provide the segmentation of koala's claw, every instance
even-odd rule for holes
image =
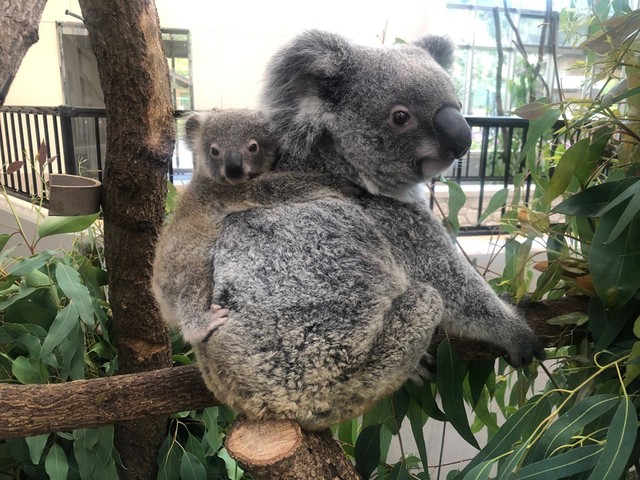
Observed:
[[[229,309],[222,308],[221,306],[216,304],[212,304],[210,310],[213,318],[209,326],[209,330],[206,336],[204,337],[203,342],[206,342],[216,330],[227,322],[229,313]]]
[[[512,350],[504,356],[505,360],[512,366],[517,368],[528,365],[532,362],[534,358],[542,361],[546,358],[546,354],[540,341],[531,333],[529,338],[523,340],[517,349]]]

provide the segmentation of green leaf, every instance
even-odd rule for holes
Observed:
[[[51,216],[46,218],[40,225],[38,229],[39,238],[43,238],[49,236],[58,234],[77,233],[91,226],[96,221],[99,216],[99,212],[94,214],[79,216]]]
[[[428,418],[424,413],[421,407],[413,400],[411,400],[409,405],[408,416],[414,440],[416,444],[424,473],[429,471],[428,459],[424,431],[424,426]]]
[[[590,138],[584,138],[573,145],[566,150],[558,162],[548,187],[541,200],[543,204],[550,205],[553,200],[565,192],[573,177],[578,163],[583,161],[588,158],[590,150]]]
[[[36,288],[32,287],[28,287],[15,294],[11,295],[8,299],[3,302],[0,302],[0,312],[4,311],[15,303],[19,301],[28,297],[36,291]]]
[[[404,418],[408,410],[410,398],[406,388],[401,388],[392,394],[392,402],[393,418],[388,420],[384,423],[394,435],[398,434]]]
[[[460,210],[464,205],[466,201],[466,196],[461,187],[457,182],[445,179],[444,182],[448,187],[449,191],[448,204],[448,217],[447,215],[448,222],[451,227],[453,233],[457,235],[459,231],[460,227],[458,216]]]
[[[2,251],[10,239],[12,235],[10,234],[0,234],[0,251]]]
[[[88,326],[92,327],[94,322],[92,298],[88,289],[82,282],[80,275],[75,269],[62,263],[57,263],[55,274],[60,288],[70,301],[70,305],[74,308],[78,315]]]
[[[67,478],[69,467],[67,458],[63,449],[58,444],[54,443],[51,446],[45,460],[45,470],[51,480],[66,480]]]
[[[527,450],[529,443],[527,442],[523,442],[500,464],[499,469],[499,473],[496,480],[509,480],[513,478],[513,472],[517,467]]]
[[[525,119],[532,120],[537,119],[542,117],[549,112],[551,108],[549,104],[540,102],[533,102],[528,104],[521,107],[516,108],[513,113],[518,116]]]
[[[637,414],[633,405],[629,397],[625,395],[622,399],[617,409],[610,426],[608,432],[605,445],[599,460],[591,474],[588,480],[598,480],[619,479],[624,472],[634,445],[638,429]]]
[[[491,459],[482,462],[478,464],[473,468],[466,473],[464,473],[466,469],[458,475],[455,479],[458,480],[458,478],[462,480],[488,480],[493,466],[496,463],[497,459]]]
[[[472,402],[473,406],[477,404],[483,391],[484,387],[488,380],[494,372],[495,366],[495,360],[487,360],[485,361],[478,361],[470,362],[468,370],[468,378]]]
[[[436,379],[438,390],[442,399],[443,409],[446,415],[447,419],[460,435],[470,444],[479,449],[479,445],[470,428],[464,404],[463,393],[463,385],[465,374],[465,370],[461,360],[457,354],[453,349],[448,338],[438,345],[437,354],[437,368]]]
[[[601,211],[608,205],[611,199],[616,197],[618,192],[623,191],[640,180],[640,177],[634,177],[606,183],[589,188],[566,199],[551,210],[552,213],[559,213],[567,215],[594,217],[599,216]]]
[[[202,465],[206,465],[205,452],[201,442],[196,439],[190,432],[184,447],[185,451],[195,456]]]
[[[204,467],[194,455],[186,451],[185,451],[182,458],[180,466],[180,472],[181,478],[185,479],[194,480],[206,480],[207,476],[206,471]]]
[[[54,320],[41,348],[41,358],[50,354],[53,350],[63,339],[67,337],[77,323],[78,317],[76,310],[69,305],[66,305],[58,314]]]
[[[557,480],[569,478],[573,475],[584,472],[594,467],[601,455],[603,447],[599,445],[590,445],[573,449],[561,454],[525,466],[517,472],[514,480]]]
[[[608,307],[615,309],[622,307],[640,288],[640,277],[637,273],[640,269],[640,218],[635,218],[614,241],[608,243],[607,241],[622,212],[624,206],[620,205],[604,214],[594,234],[589,257],[589,267],[596,291]]]
[[[546,409],[550,409],[547,400],[537,397],[533,397],[529,402],[508,418],[502,426],[490,440],[487,444],[462,471],[459,478],[466,478],[465,475],[473,470],[475,467],[488,460],[492,462],[497,458],[513,449],[514,443],[527,433],[527,435],[536,427],[532,424],[537,421],[538,416]]]
[[[638,338],[640,338],[640,316],[635,320],[633,330],[634,335]]]
[[[404,386],[412,399],[420,406],[427,416],[435,420],[442,421],[446,421],[446,415],[439,409],[434,396],[431,383],[426,382],[422,385],[418,386],[411,382],[407,382]]]
[[[36,384],[47,383],[49,375],[43,363],[38,359],[31,359],[21,356],[12,361],[11,371],[14,377],[22,384]]]
[[[182,450],[174,440],[173,435],[168,435],[165,439],[160,449],[158,456],[158,467],[159,465],[157,480],[180,480],[180,470]]]
[[[389,474],[387,478],[389,480],[411,480],[411,476],[407,470],[404,464],[400,462],[395,465]],[[367,477],[363,477],[366,479]]]
[[[581,430],[592,421],[598,418],[611,409],[619,402],[619,397],[611,394],[601,394],[588,397],[579,402],[557,419],[544,433],[537,444],[532,454],[533,461],[538,461],[549,457],[559,448],[569,443],[571,437]]]
[[[42,457],[47,441],[49,437],[49,434],[40,435],[24,438],[27,444],[29,449],[29,454],[31,461],[34,465],[38,465]]]
[[[520,156],[520,160],[529,159],[535,151],[538,141],[545,133],[549,132],[560,116],[561,112],[559,109],[551,108],[543,114],[530,121],[525,143]]]
[[[378,466],[380,462],[381,453],[380,450],[380,434],[381,424],[369,426],[363,429],[358,438],[355,445],[355,454],[356,470],[363,479],[368,479]]]
[[[476,225],[480,225],[483,221],[496,211],[499,209],[503,208],[506,204],[508,198],[509,188],[503,188],[495,193],[490,200],[488,205],[484,212],[480,217]]]
[[[605,242],[607,244],[613,242],[631,222],[637,215],[640,210],[640,188],[635,188],[636,192],[626,206],[622,214],[619,216],[618,221]],[[603,213],[609,209],[613,203],[613,202],[604,209]],[[633,187],[640,187],[640,183],[636,183]]]
[[[22,260],[18,262],[8,271],[8,275],[19,276],[27,274],[43,266],[51,259],[53,255],[48,251],[44,251],[37,254]]]

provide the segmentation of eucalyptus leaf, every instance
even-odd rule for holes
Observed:
[[[66,480],[68,475],[69,467],[68,460],[64,451],[57,443],[53,443],[50,448],[45,459],[45,470],[51,480]]]
[[[470,428],[464,404],[463,393],[463,383],[465,375],[465,369],[459,357],[452,347],[448,338],[438,345],[437,354],[437,364],[436,382],[438,387],[438,391],[442,399],[443,409],[446,415],[447,419],[459,434],[471,445],[479,449],[479,445]]]
[[[78,216],[51,216],[46,218],[40,225],[38,229],[38,234],[40,238],[58,234],[77,233],[91,226],[96,221],[99,216],[99,212],[94,214]]]
[[[417,447],[421,462],[423,471],[428,472],[429,467],[424,431],[424,426],[428,418],[424,413],[421,407],[413,400],[411,400],[409,406],[408,413],[412,434]]]
[[[18,261],[13,267],[9,269],[8,274],[10,275],[19,276],[27,274],[33,271],[38,269],[47,263],[51,259],[53,255],[48,251],[43,251],[25,259]]]
[[[448,223],[451,227],[453,233],[457,235],[460,228],[460,223],[458,217],[460,211],[466,201],[466,196],[460,185],[456,182],[451,180],[444,180],[444,182],[448,187],[448,212],[447,217]]]
[[[44,434],[25,438],[27,444],[29,449],[29,454],[31,461],[34,465],[38,465],[42,457],[47,441],[49,437],[49,434]]]
[[[176,445],[172,436],[168,434],[160,450],[158,458],[158,468],[157,480],[180,480],[180,467],[182,459],[182,449]]]
[[[38,359],[34,359],[21,356],[12,361],[11,371],[14,377],[22,384],[42,384],[47,383],[48,377],[48,373],[43,363]]]
[[[457,476],[453,478],[457,480],[488,480],[493,466],[497,461],[497,459],[491,459],[482,462],[478,464],[471,469],[465,473],[466,469]]]
[[[618,193],[623,192],[638,181],[640,177],[632,177],[606,183],[592,187],[573,195],[562,202],[552,209],[551,212],[560,214],[593,217],[599,216],[604,208],[608,205],[610,201],[616,197]]]
[[[601,455],[603,447],[599,445],[589,445],[581,447],[574,448],[566,452],[525,466],[516,473],[514,480],[559,480],[569,478],[574,475],[587,471],[595,466]]]
[[[609,428],[604,448],[598,462],[590,475],[589,480],[598,480],[619,479],[625,470],[636,439],[638,424],[637,413],[629,397],[625,395],[620,402]]]
[[[355,467],[357,472],[364,480],[368,479],[378,466],[380,462],[381,453],[380,448],[380,434],[381,424],[369,426],[363,429],[358,437],[355,446]]]
[[[411,476],[402,462],[398,462],[392,469],[387,478],[389,480],[411,480]]]
[[[529,402],[508,418],[498,431],[494,435],[487,444],[471,461],[461,472],[459,478],[463,478],[475,468],[484,462],[496,459],[502,455],[511,451],[515,442],[524,436],[530,433],[534,423],[542,411],[546,409],[550,409],[546,399],[542,399],[538,397],[533,397]]]
[[[70,305],[74,308],[80,317],[88,326],[93,327],[94,321],[92,298],[88,289],[82,282],[80,275],[75,269],[62,263],[57,263],[55,274],[60,288],[70,301]]]
[[[181,478],[185,479],[194,480],[206,480],[207,476],[205,468],[199,461],[195,456],[187,451],[186,450],[183,454],[180,466],[180,472]]]
[[[185,451],[195,456],[202,465],[206,465],[205,452],[201,442],[194,437],[190,432],[184,445]]]
[[[77,311],[69,304],[60,311],[54,320],[41,348],[41,357],[44,357],[51,353],[56,346],[62,341],[62,339],[67,337],[77,323],[78,319]]]
[[[607,242],[610,234],[620,217],[624,205],[619,206],[605,213],[602,218],[594,234],[589,257],[589,268],[592,275],[595,289],[598,294],[605,302],[608,307],[616,309],[622,307],[640,288],[640,245],[640,218],[633,219],[613,242]]]
[[[500,463],[498,477],[497,475],[496,480],[511,480],[513,477],[513,473],[515,469],[516,471],[518,465],[527,451],[530,442],[523,442],[509,455]]]
[[[10,234],[0,234],[0,251],[2,251],[10,239],[12,235]]]
[[[492,214],[506,205],[508,198],[509,188],[504,188],[497,191],[491,198],[485,210],[480,217],[476,224],[476,225],[480,225],[487,218]]]
[[[566,150],[557,164],[548,187],[542,198],[542,202],[549,206],[553,200],[565,192],[573,177],[578,163],[589,159],[590,148],[590,138],[584,138],[574,144]]]

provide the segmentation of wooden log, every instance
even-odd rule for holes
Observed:
[[[352,464],[348,461],[338,443],[333,439],[330,431],[311,432],[303,431],[295,422],[283,420],[252,421],[239,417],[234,423],[225,440],[225,446],[230,455],[234,458],[257,480],[359,480],[360,476],[356,472]]]
[[[173,367],[140,373],[46,385],[0,385],[0,439],[31,436],[51,432],[95,427],[181,411],[185,411],[221,404],[206,387],[196,366]]]

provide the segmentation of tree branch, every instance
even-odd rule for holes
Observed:
[[[0,385],[0,439],[31,436],[44,433],[82,428],[88,428],[123,422],[176,412],[202,408],[220,404],[208,390],[196,366],[181,366],[118,376],[46,385]],[[567,330],[547,323],[547,319],[572,312],[587,312],[587,297],[568,297],[561,300],[534,302],[523,308],[528,322],[546,346],[558,345],[558,341],[568,343],[578,342],[587,335],[584,329]],[[476,342],[452,339],[464,361],[492,359],[502,355],[501,350]],[[434,349],[446,336],[442,331],[435,335],[430,349]]]

